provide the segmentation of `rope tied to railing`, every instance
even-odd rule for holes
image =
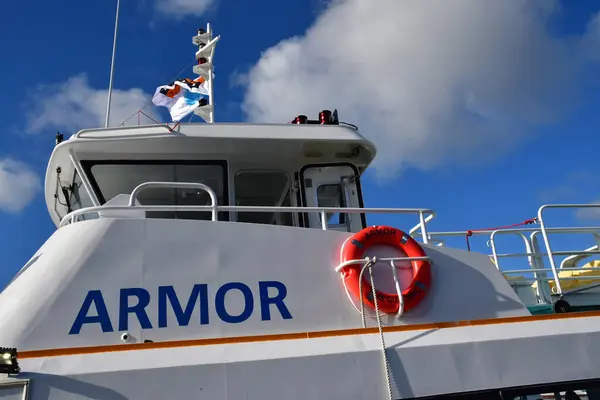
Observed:
[[[475,229],[471,230],[467,230],[465,235],[467,247],[468,251],[471,251],[469,237],[471,237],[474,232],[491,231],[506,229],[533,224],[538,222],[537,218],[532,218],[519,223],[491,228]]]
[[[371,287],[375,309],[375,311],[377,326],[380,338],[386,383],[388,392],[388,396],[390,400],[394,400],[392,386],[390,367],[387,355],[387,348],[385,341],[381,317],[379,310],[377,294],[375,286],[373,270],[372,268],[378,261],[376,255],[372,258],[366,257],[364,266],[362,268],[359,278],[361,306],[361,310],[363,321],[363,327],[366,328],[366,323],[364,311],[364,301],[362,293],[362,283],[363,279],[362,277],[365,270],[369,269]],[[397,281],[394,264],[391,262],[392,269],[394,270],[394,275],[401,303],[403,303],[401,296],[403,295],[399,289],[399,284]],[[403,307],[402,305],[399,315],[401,315]]]

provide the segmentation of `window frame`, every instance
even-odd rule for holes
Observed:
[[[72,212],[81,209],[85,208],[94,207],[92,198],[92,193],[90,193],[84,183],[82,178],[76,169],[74,169],[70,187],[69,192],[69,199],[72,211]],[[97,219],[99,214],[91,213],[89,214],[83,214],[78,216],[79,219],[86,220]],[[84,207],[81,201],[81,193],[83,189],[90,201],[90,205]],[[81,185],[77,186],[77,190],[78,196],[75,195],[76,179],[79,178]],[[77,202],[78,201],[80,206],[76,208],[74,206]],[[89,176],[88,172],[84,170],[84,173]],[[97,189],[91,188],[95,191]],[[94,215],[97,217],[90,217]]]
[[[190,165],[194,166],[213,165],[222,167],[223,191],[222,195],[224,203],[218,206],[228,206],[230,201],[229,197],[230,193],[229,186],[229,175],[228,164],[226,160],[201,160],[179,159],[162,159],[158,160],[142,159],[138,160],[126,159],[111,159],[107,160],[80,160],[83,171],[87,176],[91,186],[97,197],[101,205],[105,204],[106,200],[91,170],[93,166],[98,165],[171,165],[175,166],[180,165]],[[218,214],[218,221],[230,221],[229,212],[220,211]]]
[[[316,194],[316,202],[319,207],[327,207],[321,205],[320,202],[321,198],[319,196],[319,189],[325,187],[331,187],[333,186],[339,189],[339,197],[338,199],[340,204],[339,208],[348,208],[348,200],[345,192],[343,187],[341,183],[326,183],[317,186],[315,194]],[[338,212],[339,218],[339,223],[331,223],[328,218],[327,222],[328,226],[336,227],[337,226],[345,226],[350,229],[350,223],[349,214],[341,212]],[[330,217],[336,214],[332,213]],[[322,215],[319,215],[320,220]]]
[[[287,170],[279,168],[240,168],[235,171],[232,176],[232,181],[233,195],[232,201],[237,207],[238,193],[236,182],[236,177],[245,173],[254,173],[258,174],[263,173],[272,173],[276,172],[285,175],[288,179],[286,188],[287,190],[286,195],[289,194],[290,198],[290,204],[293,208],[293,200],[294,192],[293,194],[294,180],[292,174]],[[285,214],[290,214],[292,218],[293,227],[298,227],[300,218],[299,218],[297,213],[286,212]],[[241,211],[235,211],[235,216],[234,221],[238,223],[238,214]],[[286,196],[282,196],[279,200],[284,201]],[[275,212],[272,214],[283,214],[283,212]],[[275,226],[290,226],[288,225],[283,225],[275,224]]]
[[[298,172],[298,178],[301,203],[303,207],[306,207],[307,202],[303,179],[304,171],[310,168],[317,168],[328,167],[345,166],[350,167],[353,171],[356,178],[355,180],[357,192],[356,194],[358,198],[359,208],[364,208],[364,202],[361,183],[361,177],[359,169],[354,163],[348,162],[335,162],[331,163],[313,163],[302,166]],[[301,217],[304,227],[310,227],[308,213],[302,213]],[[359,213],[363,229],[367,227],[366,213]]]

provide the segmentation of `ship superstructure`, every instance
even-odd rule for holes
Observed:
[[[45,181],[46,204],[57,229],[0,294],[0,354],[0,372],[12,373],[0,382],[0,399],[143,399],[182,398],[221,399],[344,399],[459,398],[480,399],[561,397],[571,390],[581,398],[597,399],[600,374],[600,312],[573,312],[594,304],[593,285],[566,288],[565,269],[582,270],[576,263],[597,254],[597,247],[563,253],[551,249],[549,238],[577,228],[549,228],[545,219],[546,209],[578,205],[543,206],[533,226],[474,232],[430,232],[434,211],[427,208],[372,209],[364,206],[360,178],[376,155],[376,147],[353,125],[341,122],[336,111],[323,110],[314,121],[303,114],[284,124],[215,124],[211,82],[209,99],[196,112],[209,123],[140,126],[83,130],[66,140],[59,140],[50,158]],[[523,238],[527,268],[517,282],[505,277],[513,272],[500,270],[500,260],[509,256],[497,247],[497,236],[511,233]],[[199,63],[195,71],[210,83],[215,42],[210,27],[194,36]],[[445,236],[489,236],[493,248],[491,255],[443,245]],[[370,214],[413,215],[414,226],[370,225]],[[548,315],[532,315],[542,305],[550,311]],[[598,227],[585,227],[576,232],[598,232]]]

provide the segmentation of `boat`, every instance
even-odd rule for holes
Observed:
[[[210,26],[193,36],[200,62],[193,71],[209,79],[210,100],[194,110],[206,123],[155,124],[81,130],[67,139],[59,134],[45,173],[45,196],[48,212],[57,228],[0,294],[0,399],[287,399],[600,399],[600,319],[597,278],[590,260],[599,253],[597,246],[569,252],[553,250],[549,239],[561,234],[597,234],[600,227],[550,227],[546,213],[552,209],[600,207],[596,205],[556,204],[541,206],[535,218],[518,227],[434,233],[430,228],[436,213],[428,208],[369,208],[364,205],[360,178],[376,157],[376,148],[354,125],[341,121],[337,111],[322,110],[315,120],[301,114],[290,122],[265,124],[215,123],[211,77],[216,39]],[[449,236],[487,239],[492,253],[446,245]],[[375,214],[413,217],[415,226],[369,225],[369,217]],[[501,252],[499,236],[516,234],[525,244],[521,252]],[[524,269],[502,269],[503,261],[520,255]],[[572,274],[583,270],[583,279]]]

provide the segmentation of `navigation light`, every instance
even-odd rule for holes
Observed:
[[[293,123],[296,124],[306,124],[307,122],[307,116],[305,115],[299,115],[294,119]]]
[[[332,122],[332,112],[329,110],[324,110],[319,113],[319,118],[320,124],[331,124]]]

